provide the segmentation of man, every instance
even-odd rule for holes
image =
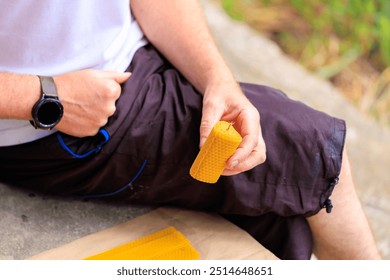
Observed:
[[[28,6],[25,1],[0,1],[0,39],[2,50],[0,57],[0,155],[1,181],[18,186],[60,194],[94,198],[107,198],[134,203],[177,206],[206,211],[216,211],[244,229],[279,257],[285,259],[308,259],[313,251],[319,258],[364,259],[380,258],[370,229],[355,192],[344,147],[345,123],[290,100],[281,92],[261,85],[238,84],[216,48],[197,1],[174,1],[130,0],[131,15],[128,1],[61,1],[39,0]],[[243,138],[241,145],[227,162],[223,176],[216,185],[205,184],[192,179],[188,173],[191,164],[215,123],[220,120],[232,122]],[[331,196],[335,207],[332,211]]]

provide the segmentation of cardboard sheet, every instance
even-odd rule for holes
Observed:
[[[58,248],[46,251],[28,259],[45,260],[80,260],[105,251],[118,246],[171,226],[175,227],[179,231],[190,241],[192,245],[200,254],[200,259],[224,260],[225,259],[237,260],[254,259],[270,260],[277,259],[274,255],[262,246],[248,234],[236,226],[217,215],[208,213],[191,211],[173,208],[159,208],[129,221],[79,239]]]

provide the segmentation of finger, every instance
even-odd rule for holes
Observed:
[[[121,84],[128,80],[132,73],[130,72],[126,72],[108,71],[104,71],[105,78],[114,80],[115,81],[119,84]]]
[[[122,90],[122,88],[120,84],[122,78],[125,79],[122,77],[118,78],[117,76],[112,76],[112,79],[105,79],[106,90],[105,94],[107,94],[107,97],[110,98],[110,101],[115,101],[120,97]],[[130,77],[127,73],[127,78]]]
[[[232,156],[227,162],[227,166],[232,169],[236,167],[238,165],[244,162],[249,157],[257,143],[257,139],[254,139],[254,137],[248,135],[243,138],[243,139],[240,145]]]
[[[117,83],[121,84],[128,80],[130,77],[132,73],[128,72],[124,72],[122,73],[117,73],[119,74],[115,76],[114,79]]]
[[[201,120],[200,129],[200,140],[199,147],[202,147],[210,133],[215,124],[220,120],[222,113],[218,113],[219,109],[215,106],[205,104],[203,108],[202,116]]]
[[[236,152],[228,160],[226,165],[228,169],[245,171],[252,168],[256,165],[264,162],[266,157],[266,148],[264,140],[262,136],[261,128],[258,132],[258,136],[254,141],[248,137],[244,138],[242,142]],[[248,142],[253,141],[255,148],[250,148],[253,144]],[[245,149],[246,147],[250,149],[249,154]]]
[[[241,123],[238,123],[237,128],[243,138],[243,139],[236,151],[227,162],[227,166],[232,169],[237,165],[246,160],[251,154],[259,144],[262,139],[261,130],[260,126],[259,121],[256,121],[256,116],[245,116],[245,113],[238,117],[242,120]]]
[[[237,165],[232,168],[227,167],[222,174],[223,175],[228,176],[238,174],[249,170],[260,164],[264,163],[266,159],[265,146],[265,145],[264,141],[260,141],[258,147],[257,146],[255,150],[253,150],[249,157],[242,161]]]

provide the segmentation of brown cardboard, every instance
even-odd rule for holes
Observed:
[[[191,211],[173,208],[159,208],[155,210],[124,223],[112,227],[99,232],[94,233],[57,248],[43,252],[28,259],[43,260],[80,260],[152,233],[170,226],[174,227],[183,234],[190,241],[192,245],[200,254],[200,259],[224,260],[228,259],[235,260],[254,260],[252,259],[270,260],[277,259],[274,255],[261,245],[248,234],[236,226],[217,215],[208,213]]]

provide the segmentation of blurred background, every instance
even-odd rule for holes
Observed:
[[[277,43],[282,50],[312,72],[329,81],[345,95],[360,111],[373,117],[381,123],[390,126],[390,0],[330,0],[326,1],[308,0],[217,0],[229,16],[235,20],[245,22],[268,38]]]

